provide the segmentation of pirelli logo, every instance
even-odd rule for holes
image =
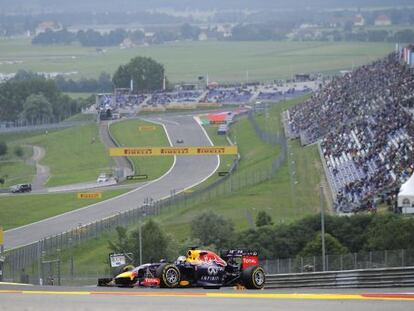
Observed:
[[[189,154],[190,151],[189,148],[161,148],[160,150],[161,154],[170,155],[176,155]]]
[[[102,197],[102,193],[98,192],[93,192],[95,193],[89,192],[87,193],[77,193],[77,198],[80,199],[101,199]]]
[[[226,150],[226,147],[204,147],[202,148],[198,148],[197,151],[198,154],[225,154]]]
[[[124,154],[122,155],[129,156],[139,156],[152,155],[152,149],[150,148],[125,148],[127,149],[122,149],[124,150]]]
[[[188,147],[152,147],[130,148],[109,148],[109,156],[161,156],[184,155],[235,155],[239,152],[237,146],[190,146]]]
[[[156,130],[156,126],[152,125],[143,125],[138,127],[139,131],[152,131]]]

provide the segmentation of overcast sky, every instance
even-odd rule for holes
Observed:
[[[272,8],[276,9],[291,8],[332,8],[361,7],[405,5],[414,5],[414,0],[0,0],[0,12],[4,13],[9,11],[30,13],[31,12],[60,11],[64,10],[71,11],[95,11],[99,12],[106,11],[134,11],[146,9],[163,8],[173,8],[178,10],[189,9],[253,9]]]

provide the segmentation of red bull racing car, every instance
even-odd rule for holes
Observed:
[[[138,286],[170,288],[185,287],[193,287],[216,288],[239,285],[249,289],[262,289],[265,284],[265,273],[263,268],[259,264],[258,254],[254,251],[236,250],[230,250],[222,251],[220,256],[213,252],[206,250],[190,249],[185,256],[181,256],[174,262],[169,263],[164,261],[156,263],[147,263],[123,272],[113,278],[103,278],[98,280],[98,286],[107,286],[130,287]]]

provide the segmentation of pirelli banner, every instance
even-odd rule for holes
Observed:
[[[101,199],[102,197],[102,193],[98,192],[89,192],[85,193],[77,193],[77,198],[80,199]]]
[[[158,147],[120,148],[110,148],[109,151],[110,156],[139,156],[143,157],[148,156],[160,156],[183,155],[190,155],[188,156],[197,155],[235,155],[239,152],[237,146],[201,146],[197,147],[191,146],[186,147]]]

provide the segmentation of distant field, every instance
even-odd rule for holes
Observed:
[[[70,97],[74,99],[85,99],[91,96],[93,96],[96,94],[94,93],[86,92],[82,93],[70,92],[64,92],[64,94],[69,96]]]
[[[2,39],[0,43],[0,73],[6,73],[15,72],[19,69],[27,69],[43,72],[74,72],[73,77],[97,77],[101,71],[105,71],[112,74],[120,64],[128,62],[134,56],[149,56],[165,65],[167,77],[172,82],[187,81],[196,81],[198,76],[209,74],[209,81],[245,81],[247,71],[250,80],[268,80],[290,78],[294,73],[305,72],[312,72],[333,73],[369,62],[390,52],[395,46],[390,43],[334,42],[223,42],[219,41],[203,42],[183,42],[128,49],[121,49],[117,47],[106,48],[106,53],[97,53],[95,48],[86,48],[76,44],[68,45],[36,46],[31,45],[29,39]],[[16,61],[17,63],[6,63],[6,61]]]

